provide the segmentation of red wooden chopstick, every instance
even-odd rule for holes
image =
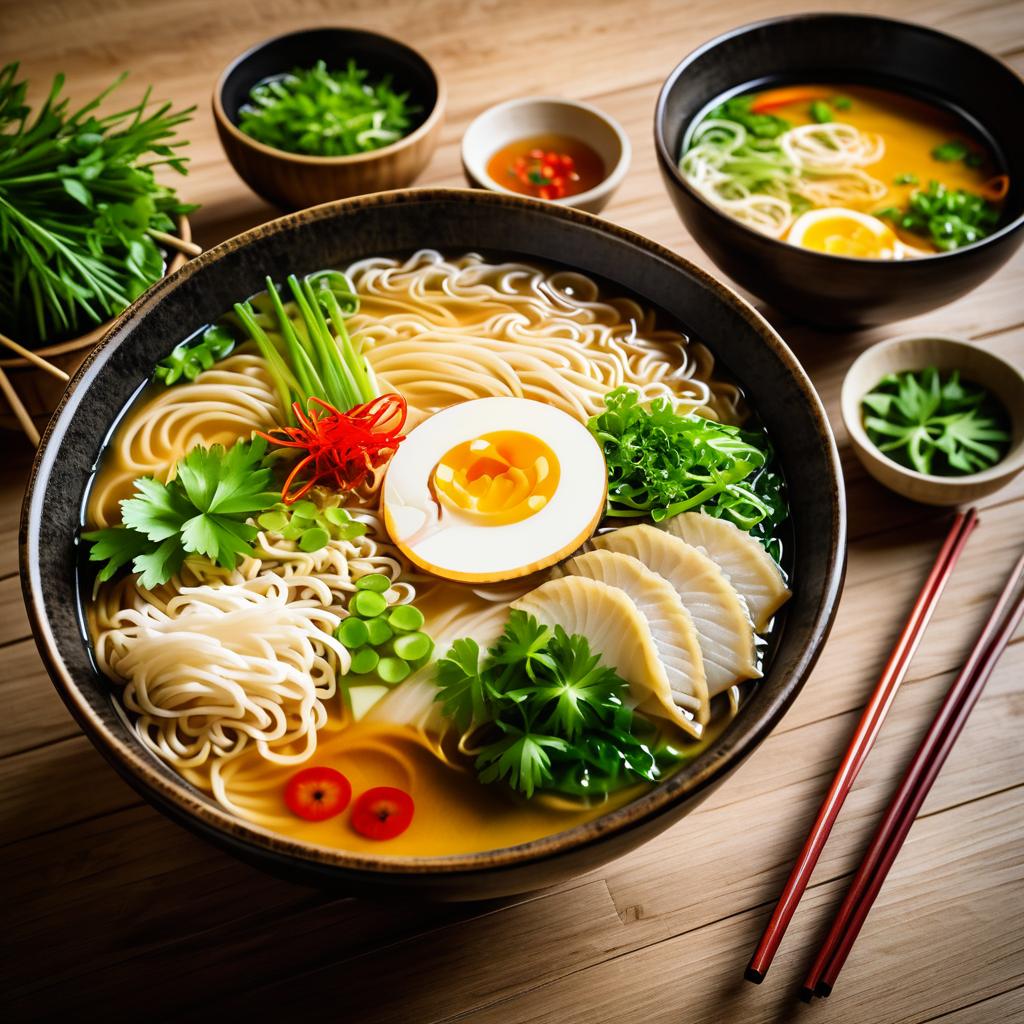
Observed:
[[[1024,590],[1011,602],[1024,574],[1024,558],[1022,554],[1010,576],[986,624],[914,756],[874,836],[834,922],[804,984],[802,996],[806,999],[815,994],[826,996],[830,993],[872,905],[923,803],[975,705],[989,676],[1024,614]]]
[[[770,919],[745,973],[746,979],[755,983],[763,981],[818,860],[836,818],[875,740],[953,569],[978,519],[976,511],[972,508],[966,514],[958,513],[868,703],[865,708],[851,742]]]

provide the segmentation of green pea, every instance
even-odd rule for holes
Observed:
[[[320,527],[312,527],[304,532],[301,537],[299,544],[302,551],[307,552],[317,551],[325,547],[328,543],[330,539],[329,535],[326,530]]]
[[[425,621],[422,612],[418,609],[411,605],[399,605],[392,608],[387,621],[396,632],[411,632],[421,629]]]
[[[376,617],[366,621],[368,633],[368,642],[375,647],[379,647],[388,642],[393,636],[393,631],[383,617]]]
[[[403,659],[388,656],[380,659],[377,665],[377,674],[383,682],[390,684],[396,684],[407,678],[411,670],[409,665]]]
[[[338,526],[343,526],[351,522],[351,518],[346,509],[339,507],[330,507],[324,510],[324,516],[331,525]]]
[[[368,532],[367,526],[362,523],[352,522],[336,528],[337,539],[345,541],[352,540],[364,535]]]
[[[368,590],[358,590],[349,601],[349,609],[364,618],[370,619],[382,614],[387,608],[387,602],[382,594]]]
[[[344,646],[350,649],[360,648],[368,642],[368,631],[367,624],[361,619],[351,616],[343,620],[336,629],[335,636]]]
[[[259,516],[257,522],[262,528],[276,532],[281,531],[288,523],[288,517],[284,512],[271,510]]]
[[[380,658],[376,651],[369,647],[363,647],[354,652],[351,661],[350,672],[357,674],[364,674],[372,672],[379,667]]]
[[[407,661],[414,661],[430,654],[434,643],[429,636],[422,632],[406,633],[396,638],[393,645],[395,655]]]
[[[371,573],[356,580],[355,585],[358,590],[363,591],[369,591],[379,593],[384,593],[391,588],[391,580],[385,575],[381,573]]]

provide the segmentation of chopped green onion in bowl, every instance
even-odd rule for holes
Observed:
[[[342,157],[371,152],[397,142],[412,130],[415,116],[422,108],[410,102],[409,93],[395,91],[390,74],[370,82],[369,72],[350,59],[343,70],[330,70],[322,59],[309,69],[296,68],[292,72],[264,79],[251,89],[247,103],[240,108],[238,126],[241,131],[260,143],[288,152],[317,157]]]

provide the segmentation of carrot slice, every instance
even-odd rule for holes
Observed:
[[[757,114],[765,112],[790,103],[824,99],[834,94],[834,90],[830,90],[820,87],[798,86],[789,86],[769,90],[762,93],[751,103],[750,108],[751,112]]]
[[[1008,193],[1009,189],[1009,177],[1006,175],[998,175],[985,182],[978,190],[980,195],[987,200],[991,202],[998,202],[1004,199]]]

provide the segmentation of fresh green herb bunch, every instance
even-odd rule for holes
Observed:
[[[774,469],[772,447],[763,431],[748,431],[693,415],[678,415],[666,399],[655,399],[648,408],[641,405],[637,391],[624,386],[605,395],[605,411],[591,418],[587,427],[602,445],[608,469],[608,516],[626,518],[648,516],[657,522],[686,511],[701,509],[707,514],[726,519],[765,542],[770,539],[776,526],[788,516],[780,474]]]
[[[997,463],[1005,456],[1010,439],[1006,412],[986,389],[961,382],[958,370],[944,377],[935,366],[918,372],[906,372],[887,375],[862,400],[865,428],[870,440],[893,461],[923,474],[951,476],[980,472]]]
[[[163,274],[165,261],[153,233],[174,231],[174,216],[196,209],[179,201],[173,189],[157,183],[154,171],[163,165],[184,176],[187,162],[177,151],[186,142],[177,140],[177,130],[195,108],[174,112],[169,102],[150,109],[150,89],[136,105],[102,116],[96,108],[127,77],[122,73],[111,86],[77,110],[70,110],[68,98],[60,98],[65,76],[56,76],[47,97],[34,116],[26,102],[27,82],[17,81],[18,63],[7,64],[0,72],[0,330],[35,346],[100,323],[117,314]]]
[[[324,499],[323,505],[308,498],[289,505],[280,502],[256,518],[260,528],[281,536],[286,540],[297,542],[301,551],[308,552],[322,550],[331,540],[350,541],[366,534],[368,529],[365,524],[353,519],[348,511],[339,505],[340,499],[337,495]]]
[[[346,276],[339,271],[327,270],[308,275],[301,279],[292,274],[286,280],[295,304],[287,308],[275,283],[268,276],[266,293],[234,306],[235,316],[263,356],[289,422],[295,424],[293,404],[297,402],[306,411],[310,397],[318,397],[343,412],[372,399],[380,393],[366,358],[349,337],[345,320],[358,309],[359,300]]]
[[[386,596],[392,581],[382,573],[370,573],[355,580],[356,591],[349,600],[348,615],[337,628],[334,636],[351,651],[350,676],[374,676],[372,680],[349,679],[349,683],[377,681],[392,685],[402,682],[413,671],[427,663],[433,651],[434,642],[422,629],[425,619],[420,610],[409,604],[389,605]]]
[[[178,344],[169,355],[158,363],[154,373],[154,379],[168,387],[180,382],[192,382],[202,372],[211,368],[218,361],[229,355],[235,346],[235,338],[223,325],[211,325],[204,330],[198,338],[192,338]]]
[[[888,218],[900,228],[928,238],[941,252],[956,249],[987,237],[998,223],[999,209],[981,196],[962,189],[951,190],[939,182],[932,180],[927,190],[916,190],[911,194],[905,211],[891,206],[878,212],[876,216]]]
[[[458,639],[438,665],[438,700],[463,734],[473,733],[475,742],[483,743],[474,762],[481,783],[503,781],[529,799],[538,789],[577,797],[600,796],[643,781],[654,782],[681,756],[669,747],[657,744],[654,728],[632,712],[625,701],[629,685],[591,651],[587,638],[544,626],[520,610],[512,610],[501,638],[483,657],[475,639]]]
[[[421,109],[409,103],[409,93],[395,93],[389,74],[375,83],[367,82],[368,72],[349,59],[343,71],[330,71],[322,59],[311,69],[295,69],[292,73],[265,80],[252,88],[248,103],[239,110],[239,129],[263,144],[286,151],[321,157],[346,156],[369,152],[394,143],[407,134],[412,125],[412,116]]]
[[[239,442],[227,450],[221,445],[194,448],[176,464],[174,478],[166,484],[148,476],[135,481],[135,497],[121,501],[122,525],[84,533],[82,538],[91,543],[90,560],[106,563],[97,575],[100,582],[111,578],[118,570],[130,563],[146,590],[166,582],[175,575],[188,555],[203,555],[224,568],[235,569],[239,559],[253,553],[251,544],[259,532],[247,519],[277,505],[280,495],[266,489],[271,484],[271,470],[264,465],[267,443],[259,437],[251,441]]]

